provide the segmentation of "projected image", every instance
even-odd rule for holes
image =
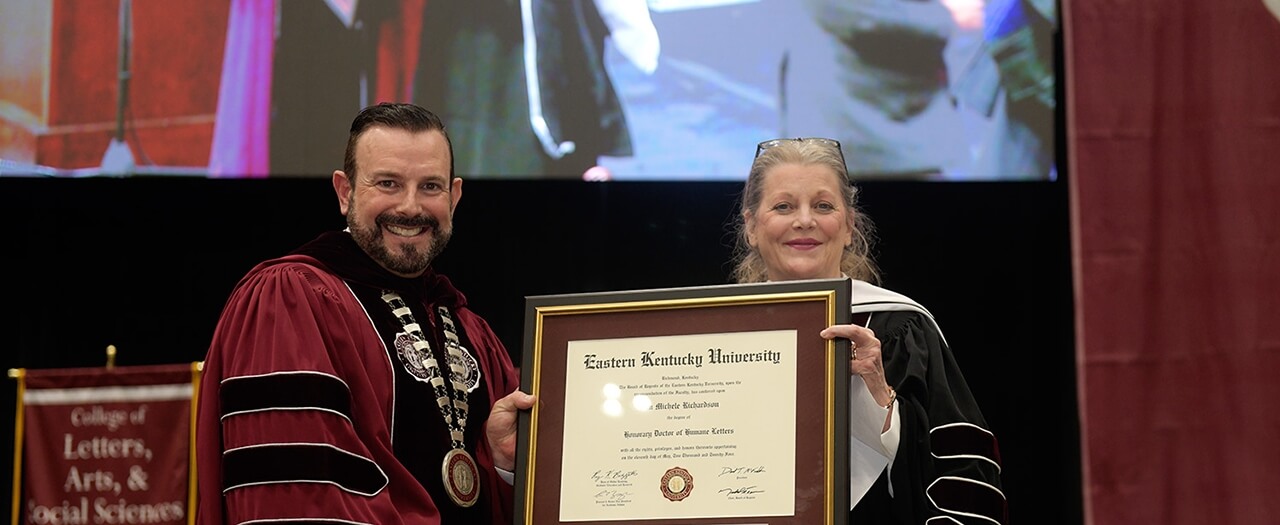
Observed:
[[[467,2],[344,0],[269,2],[249,0],[66,0],[0,9],[0,175],[60,177],[156,175],[241,178],[325,177],[341,165],[349,121],[361,107],[379,101],[415,102],[442,115],[454,144],[457,172],[468,178],[627,180],[735,180],[745,178],[756,143],[770,138],[823,136],[840,140],[852,175],[862,180],[1054,180],[1054,58],[1055,0],[473,0]]]

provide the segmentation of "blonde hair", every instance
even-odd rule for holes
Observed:
[[[871,255],[871,249],[874,238],[871,220],[857,208],[858,189],[850,182],[841,151],[827,140],[785,139],[763,143],[756,156],[743,189],[740,209],[736,219],[733,279],[740,283],[764,282],[768,279],[767,267],[759,252],[748,243],[746,218],[749,214],[754,215],[761,202],[766,174],[776,167],[785,164],[816,165],[830,167],[837,178],[851,230],[852,241],[844,250],[841,260],[841,271],[849,277],[874,283],[879,281],[879,274]]]

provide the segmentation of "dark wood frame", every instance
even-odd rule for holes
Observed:
[[[560,468],[563,447],[566,356],[567,342],[575,340],[718,333],[784,329],[798,330],[796,461],[797,515],[691,519],[647,519],[626,521],[659,525],[679,523],[716,524],[742,523],[847,525],[849,512],[848,431],[849,346],[847,339],[825,340],[817,334],[828,325],[850,323],[850,281],[846,278],[769,283],[536,296],[526,297],[524,353],[521,374],[522,390],[540,398],[534,409],[521,413],[516,463],[515,525],[560,524]],[[618,521],[587,521],[574,524],[614,524]]]

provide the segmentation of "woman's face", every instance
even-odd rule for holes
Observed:
[[[841,195],[841,183],[835,171],[825,166],[810,164],[779,164],[764,173],[762,188],[762,198],[757,209],[747,212],[744,217],[749,245],[759,252],[766,265],[769,281],[841,277],[842,252],[852,241],[852,216]]]

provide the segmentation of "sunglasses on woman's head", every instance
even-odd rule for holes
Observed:
[[[804,143],[809,142],[834,149],[838,154],[840,158],[841,164],[845,164],[845,160],[843,154],[839,141],[833,139],[818,137],[808,137],[804,138],[779,138],[767,140],[758,143],[755,157],[758,158],[764,151],[781,145],[788,142],[800,142]]]

